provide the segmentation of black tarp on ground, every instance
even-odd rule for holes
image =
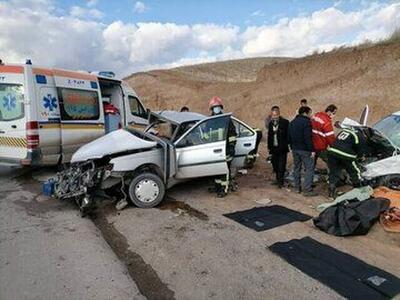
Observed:
[[[257,207],[248,210],[235,212],[234,213],[224,214],[224,216],[229,218],[245,226],[258,231],[262,231],[277,227],[283,225],[298,221],[303,222],[311,219],[311,216],[292,210],[282,206],[276,205],[271,205],[273,206]]]
[[[363,201],[354,200],[341,202],[324,210],[319,216],[313,219],[314,225],[326,233],[338,236],[362,235],[367,234],[372,225],[378,220],[380,214],[389,208],[390,202],[388,199],[380,198],[373,198]]]
[[[319,281],[334,290],[339,294],[349,299],[380,299],[391,298],[400,293],[400,279],[390,273],[368,264],[357,258],[324,244],[320,243],[310,237],[306,237],[301,239],[296,239],[286,242],[279,242],[274,244],[269,247],[270,250],[278,255],[289,263],[309,276]]]

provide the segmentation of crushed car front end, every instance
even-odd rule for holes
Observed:
[[[163,178],[163,149],[157,141],[151,139],[143,133],[138,131],[121,129],[113,132],[82,147],[73,155],[70,166],[66,170],[59,172],[54,180],[54,192],[53,196],[59,199],[74,199],[78,205],[83,215],[92,210],[96,205],[94,197],[101,198],[101,196],[110,197],[115,197],[121,201],[117,203],[117,208],[123,208],[127,201],[128,192],[127,187],[134,176],[134,172],[147,170],[156,173]]]

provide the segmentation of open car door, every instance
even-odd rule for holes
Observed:
[[[370,106],[366,105],[363,110],[360,117],[360,124],[363,126],[367,126],[367,124],[369,113],[369,107]]]
[[[177,173],[175,177],[181,179],[220,175],[228,173],[228,168],[226,160],[226,141],[230,114],[223,114],[204,119],[194,126],[180,138],[175,142],[176,154]]]
[[[257,146],[257,133],[248,126],[242,122],[235,118],[231,118],[235,126],[237,135],[237,141],[235,149],[235,154],[234,158],[232,162],[233,166],[239,168],[244,168],[246,163],[246,157],[251,154],[256,155],[255,150]]]

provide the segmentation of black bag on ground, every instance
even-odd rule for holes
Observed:
[[[313,219],[314,225],[326,233],[338,236],[363,235],[367,234],[370,228],[379,217],[380,214],[388,209],[390,202],[388,199],[380,198],[374,198],[363,201],[353,200],[341,202],[325,210],[317,217]]]

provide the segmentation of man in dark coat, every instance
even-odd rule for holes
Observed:
[[[312,111],[309,107],[305,106],[299,108],[298,113],[294,120],[291,121],[289,127],[289,141],[293,155],[294,169],[294,187],[298,192],[302,192],[301,183],[301,173],[303,164],[305,168],[305,175],[303,195],[308,197],[318,195],[312,190],[312,186],[314,174],[314,158],[315,154],[312,139],[312,133],[311,118]]]
[[[272,108],[271,113],[271,120],[268,125],[268,149],[271,156],[271,161],[273,168],[273,170],[276,175],[276,183],[280,189],[284,184],[284,177],[286,170],[287,159],[287,155],[289,151],[288,140],[288,133],[289,121],[284,118],[280,116],[279,108],[277,109]]]

